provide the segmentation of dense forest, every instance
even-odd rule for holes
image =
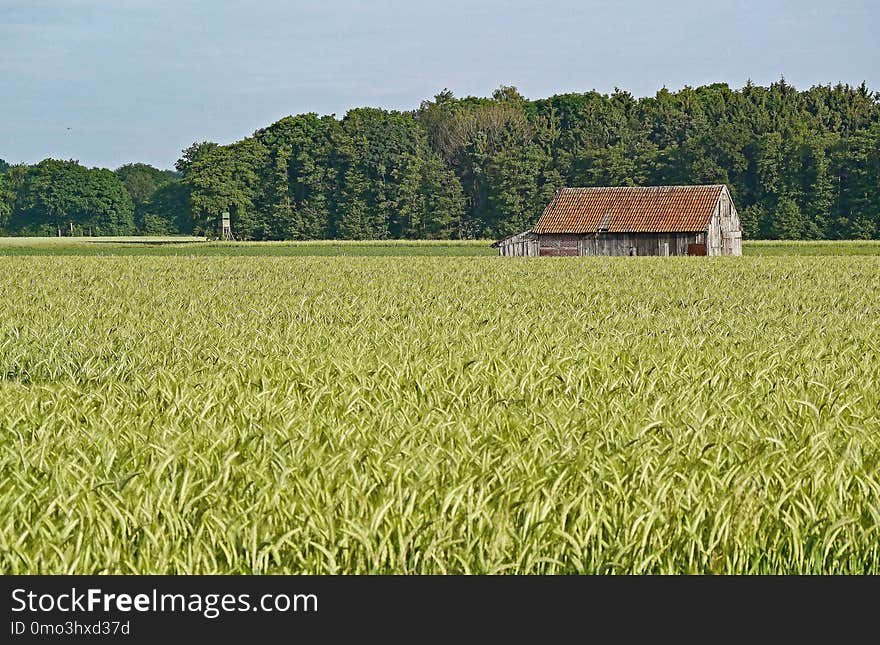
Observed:
[[[348,239],[501,237],[532,225],[558,186],[726,183],[730,188],[741,215],[745,238],[880,238],[880,95],[862,86],[817,86],[801,92],[782,80],[765,87],[749,84],[737,91],[722,83],[672,92],[663,89],[653,97],[636,99],[629,92],[566,94],[528,101],[514,87],[500,87],[491,98],[456,98],[446,90],[410,113],[368,108],[350,110],[342,119],[311,114],[286,117],[234,144],[197,143],[184,150],[174,170],[160,170],[144,164],[129,164],[112,171],[49,158],[33,166],[0,164],[0,234],[17,235],[215,234],[217,214],[229,210],[237,239]]]

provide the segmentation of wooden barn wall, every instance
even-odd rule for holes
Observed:
[[[742,232],[740,222],[734,205],[726,186],[722,191],[719,201],[718,216],[719,214],[720,255],[731,255],[742,256]]]
[[[705,233],[646,233],[642,234],[616,233],[601,233],[597,235],[576,235],[548,234],[540,236],[540,256],[574,256],[579,255],[598,256],[626,256],[630,255],[649,256],[667,255],[674,256],[688,255],[688,244],[705,243]]]
[[[722,240],[721,229],[720,206],[720,200],[709,223],[708,232],[707,255],[712,256],[716,256],[721,255]]]
[[[737,212],[726,187],[722,192],[710,223],[708,231],[709,241],[707,248],[708,255],[718,256],[725,255],[742,255],[742,231]]]
[[[519,235],[503,241],[499,244],[499,253],[503,256],[535,256],[539,255],[538,239],[535,235],[527,236]]]

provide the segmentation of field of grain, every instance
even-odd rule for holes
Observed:
[[[398,240],[352,241],[333,240],[270,242],[219,242],[197,237],[90,237],[72,238],[0,237],[0,256],[162,256],[185,257],[220,256],[239,257],[304,257],[319,256],[342,257],[380,256],[397,257],[428,256],[498,256],[498,250],[491,247],[492,240]],[[880,240],[834,241],[762,241],[746,240],[743,251],[745,256],[825,256],[880,255]]]
[[[101,257],[0,257],[0,573],[796,573],[880,573],[880,257],[608,258],[387,257]]]

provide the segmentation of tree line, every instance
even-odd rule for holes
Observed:
[[[128,164],[115,170],[83,167],[75,161],[45,160],[32,166],[0,164],[0,233],[12,235],[51,235],[216,234],[217,215],[228,210],[236,238],[260,240],[447,238],[502,237],[531,227],[557,188],[566,186],[695,184],[722,183],[729,185],[747,238],[807,239],[880,238],[880,95],[864,86],[820,85],[800,92],[782,79],[766,87],[750,84],[736,91],[721,83],[636,98],[626,91],[573,93],[528,101],[513,87],[500,87],[491,98],[457,98],[446,90],[408,113],[369,108],[352,109],[342,119],[310,113],[286,117],[234,144],[196,143],[184,150],[173,170],[160,170],[145,164]]]

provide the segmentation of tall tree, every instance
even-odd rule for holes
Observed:
[[[88,169],[73,161],[60,161],[48,159],[27,169],[20,185],[8,226],[10,232],[17,234],[46,235],[130,235],[135,233],[132,201],[121,181],[111,171],[104,169]]]
[[[133,202],[135,226],[139,232],[147,234],[160,234],[172,231],[166,225],[153,217],[147,223],[146,218],[150,202],[158,189],[166,184],[177,180],[177,174],[171,171],[163,171],[142,162],[123,165],[114,172],[123,183]]]

